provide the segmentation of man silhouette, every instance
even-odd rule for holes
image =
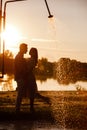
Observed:
[[[20,107],[21,103],[25,90],[25,85],[27,73],[27,68],[26,61],[24,57],[24,54],[27,53],[27,44],[23,43],[21,45],[20,43],[19,51],[15,58],[15,80],[17,83],[17,91],[19,92],[17,92],[16,107],[16,112],[19,112],[20,111]]]

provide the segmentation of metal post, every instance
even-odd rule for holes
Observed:
[[[1,33],[2,35],[2,0],[0,0],[0,54],[1,52],[1,48],[2,38]],[[0,78],[3,78],[3,54],[2,56],[2,60],[1,58],[2,62],[1,68],[2,74],[1,72]]]
[[[1,37],[2,25],[2,0],[0,0],[0,53],[1,51]]]
[[[48,0],[45,0],[45,3],[49,14],[48,18],[52,18],[53,16],[50,11],[47,1]]]

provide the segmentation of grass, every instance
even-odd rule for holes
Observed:
[[[17,91],[13,92],[8,91],[10,92],[0,92],[0,119],[1,121],[10,120],[23,120],[21,119],[30,120],[42,120],[48,121],[55,124],[59,126],[62,126],[68,128],[74,128],[83,129],[87,128],[87,93],[86,91],[82,92],[77,92],[73,91],[69,92],[63,91],[41,91],[39,94],[43,96],[37,96],[35,99],[34,108],[35,106],[35,111],[34,113],[30,113],[29,107],[30,109],[29,100],[27,99],[23,99],[21,107],[21,112],[18,114],[15,113],[15,103]]]

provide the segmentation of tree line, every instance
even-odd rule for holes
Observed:
[[[83,63],[79,61],[74,60],[70,60],[70,58],[60,58],[58,62],[56,64],[55,68],[56,72],[55,72],[57,79],[59,83],[61,83],[65,84],[63,83],[68,84],[70,82],[75,83],[76,81],[80,81],[80,80],[84,81],[87,80],[87,63]]]
[[[70,82],[75,82],[79,80],[87,80],[87,63],[83,63],[79,61],[73,60],[72,60],[69,58],[61,58],[56,62],[49,62],[47,58],[43,58],[42,56],[42,58],[38,60],[38,64],[35,70],[35,73],[38,79],[43,77],[42,81],[43,80],[46,80],[46,78],[53,78],[57,79],[59,83],[68,84]],[[7,49],[4,53],[4,73],[7,74],[14,74],[14,60],[12,52],[11,52],[8,50]],[[3,54],[0,54],[0,73],[2,70],[2,64]]]
[[[37,76],[42,75],[52,77],[53,75],[53,65],[55,65],[51,62],[49,62],[47,58],[43,58],[42,56],[42,58],[38,60],[38,64],[36,68],[35,67],[35,72]],[[11,52],[8,50],[7,49],[4,53],[4,74],[14,74],[14,60],[12,52]],[[2,70],[2,66],[3,58],[3,54],[0,54],[0,73]],[[27,61],[27,58],[26,59]]]

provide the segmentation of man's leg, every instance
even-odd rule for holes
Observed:
[[[16,112],[19,112],[20,110],[21,103],[23,96],[23,94],[24,90],[23,92],[24,88],[24,81],[23,80],[19,80],[17,81],[18,91],[17,89],[18,92],[16,102]]]

